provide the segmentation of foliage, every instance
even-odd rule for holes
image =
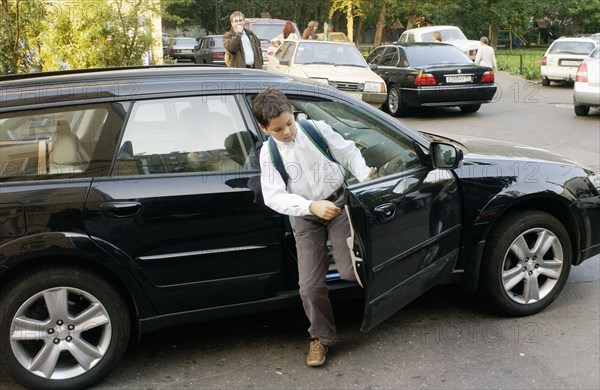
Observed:
[[[1,0],[0,25],[0,74],[11,74],[39,70],[40,66],[38,55],[40,49],[38,38],[42,31],[40,22],[44,19],[44,4],[42,0]]]

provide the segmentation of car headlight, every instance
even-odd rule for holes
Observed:
[[[588,176],[588,178],[593,186],[594,186],[599,193],[600,193],[600,174],[596,173],[590,173]]]
[[[385,85],[384,83],[378,82],[372,82],[368,81],[364,83],[364,92],[379,92],[384,93],[386,92]]]

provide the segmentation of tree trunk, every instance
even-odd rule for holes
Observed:
[[[413,28],[415,24],[416,16],[414,13],[408,15],[408,20],[406,24],[406,28],[407,30]]]
[[[357,38],[357,43],[361,43],[364,42],[364,38],[362,34],[363,24],[364,18],[362,17],[359,18],[359,23],[357,29],[356,40]]]
[[[353,36],[353,11],[352,2],[349,2],[348,6],[346,10],[347,24],[347,35],[349,40],[353,42],[354,41]]]
[[[375,36],[373,42],[373,46],[377,46],[381,45],[382,41],[383,31],[385,26],[386,4],[384,1],[380,10],[377,23],[376,25],[376,29]]]

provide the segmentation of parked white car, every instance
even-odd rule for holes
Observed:
[[[568,37],[561,37],[552,43],[543,57],[541,63],[542,86],[549,86],[551,81],[561,82],[566,81],[571,82],[575,80],[578,68],[580,64],[598,45],[597,41],[590,38]]]
[[[311,40],[286,40],[278,49],[267,65],[267,70],[315,80],[328,84],[344,92],[379,108],[387,97],[387,91],[385,83],[380,76],[373,72],[357,48],[351,43]]]
[[[441,34],[443,43],[451,44],[459,49],[472,60],[474,60],[480,45],[479,40],[469,40],[467,38],[459,27],[453,26],[439,25],[441,26],[430,26],[410,29],[403,32],[398,42],[400,43],[425,42],[434,42],[433,34],[438,31]]]
[[[578,116],[584,116],[588,114],[591,107],[600,107],[600,47],[597,47],[579,66],[576,75],[574,86],[574,93],[573,97],[575,114]]]

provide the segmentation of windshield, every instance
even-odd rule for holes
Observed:
[[[588,54],[594,49],[595,45],[591,42],[569,41],[555,41],[552,46],[549,50],[548,54],[557,54],[561,53],[572,54]]]
[[[283,32],[284,24],[279,24],[271,23],[267,24],[251,23],[250,28],[257,37],[262,40],[270,40]]]
[[[176,40],[175,44],[178,45],[195,45],[196,41],[196,39],[194,38],[176,38]]]
[[[367,67],[366,62],[356,47],[352,45],[329,43],[318,43],[307,41],[301,41],[298,46],[295,59],[295,64],[325,64],[363,67]]]
[[[450,45],[437,45],[434,47],[430,47],[433,45],[427,45],[425,46],[411,46],[406,48],[407,57],[410,65],[413,66],[419,66],[435,64],[474,64],[467,56],[454,46]]]
[[[442,37],[442,42],[457,40],[465,40],[467,39],[460,29],[456,28],[457,29],[444,29],[436,30],[441,33]],[[422,40],[425,42],[434,42],[433,35],[436,32],[434,31],[422,34]]]

